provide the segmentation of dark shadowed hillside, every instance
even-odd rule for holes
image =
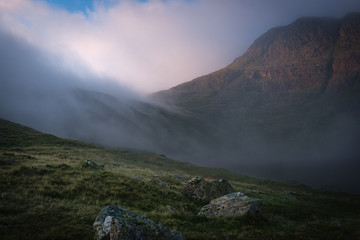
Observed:
[[[173,160],[157,154],[143,154],[104,148],[81,142],[58,138],[5,120],[0,119],[0,238],[5,240],[32,239],[94,239],[95,230],[93,224],[100,210],[108,205],[116,205],[142,215],[169,228],[179,230],[188,240],[251,239],[359,239],[359,196],[348,194],[317,191],[303,185],[295,185],[259,179],[222,169],[207,168]],[[210,217],[198,215],[205,203],[187,196],[184,187],[192,177],[201,175],[208,181],[217,181],[225,178],[235,191],[240,191],[250,197],[256,198],[262,202],[262,212],[264,219],[254,219],[244,216]],[[90,160],[103,165],[100,169],[91,167],[84,163]]]

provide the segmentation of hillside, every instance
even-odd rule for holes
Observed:
[[[266,180],[259,179],[221,169],[206,168],[172,160],[164,156],[109,149],[79,142],[59,138],[1,119],[0,124],[0,239],[92,239],[94,235],[92,225],[98,212],[106,205],[118,205],[146,216],[171,228],[182,232],[187,239],[358,239],[360,235],[359,228],[360,200],[359,196],[340,193],[332,193],[317,191],[302,185],[292,185]],[[235,190],[260,199],[263,204],[264,220],[256,221],[243,217],[206,217],[197,215],[203,203],[190,199],[184,195],[183,184],[190,178],[198,175],[215,180],[221,178],[228,180]],[[83,162],[88,159],[105,164],[103,169],[88,168]],[[169,212],[167,205],[174,207],[180,211],[176,213]],[[167,188],[153,180],[157,179],[167,183]]]

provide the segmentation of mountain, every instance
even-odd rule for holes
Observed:
[[[346,89],[359,89],[360,69],[360,13],[351,13],[340,19],[307,17],[301,18],[287,26],[273,28],[258,38],[249,48],[244,55],[236,59],[228,66],[216,72],[195,79],[189,82],[181,84],[166,91],[158,92],[156,96],[181,105],[194,99],[205,97],[214,97],[226,95],[233,98],[248,91],[268,92],[289,91],[308,91],[316,93]]]
[[[360,13],[350,13],[340,19],[331,18],[303,17],[288,25],[271,29],[257,39],[242,56],[237,58],[227,67],[164,91],[153,94],[152,97],[181,109],[186,113],[194,115],[210,126],[207,131],[211,131],[215,137],[211,146],[204,146],[204,150],[195,161],[214,164],[218,161],[225,167],[259,176],[285,180],[294,179],[317,185],[335,185],[360,190],[359,179],[353,169],[360,170],[358,160],[360,156],[359,144],[360,136]],[[335,178],[344,182],[330,180]]]

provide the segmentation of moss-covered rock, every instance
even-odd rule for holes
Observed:
[[[199,201],[207,202],[207,203],[211,201],[211,200],[230,193],[234,192],[234,189],[232,187],[226,180],[220,179],[216,181],[209,182],[205,181],[202,177],[195,177],[190,180],[184,185],[184,191],[186,195],[190,197]]]
[[[102,240],[106,239],[115,240],[151,240],[155,239],[162,240],[185,240],[185,237],[179,232],[170,230],[166,227],[162,225],[151,220],[144,216],[136,214],[128,210],[122,208],[118,206],[105,206],[98,215],[93,225],[94,229],[96,230],[95,237],[96,240]]]

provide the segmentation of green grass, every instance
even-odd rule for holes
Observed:
[[[163,156],[152,154],[143,154],[104,148],[75,141],[71,141],[40,133],[30,129],[4,120],[0,120],[0,239],[92,239],[94,235],[92,225],[99,211],[106,205],[118,205],[148,217],[172,229],[182,232],[187,239],[360,239],[360,196],[338,193],[321,192],[302,185],[292,185],[255,178],[221,169],[206,168],[169,159]],[[209,180],[221,178],[228,180],[237,191],[241,191],[250,196],[260,198],[263,203],[263,213],[266,220],[258,221],[244,217],[229,217],[209,218],[197,215],[203,204],[188,198],[183,194],[183,185],[186,180],[199,174]],[[86,159],[105,164],[104,169],[93,169],[83,164]],[[160,179],[171,187],[167,188],[153,182],[154,177]],[[174,207],[180,211],[174,214],[168,210],[167,205]],[[186,179],[175,178],[176,173]],[[336,226],[339,221],[342,226]]]

